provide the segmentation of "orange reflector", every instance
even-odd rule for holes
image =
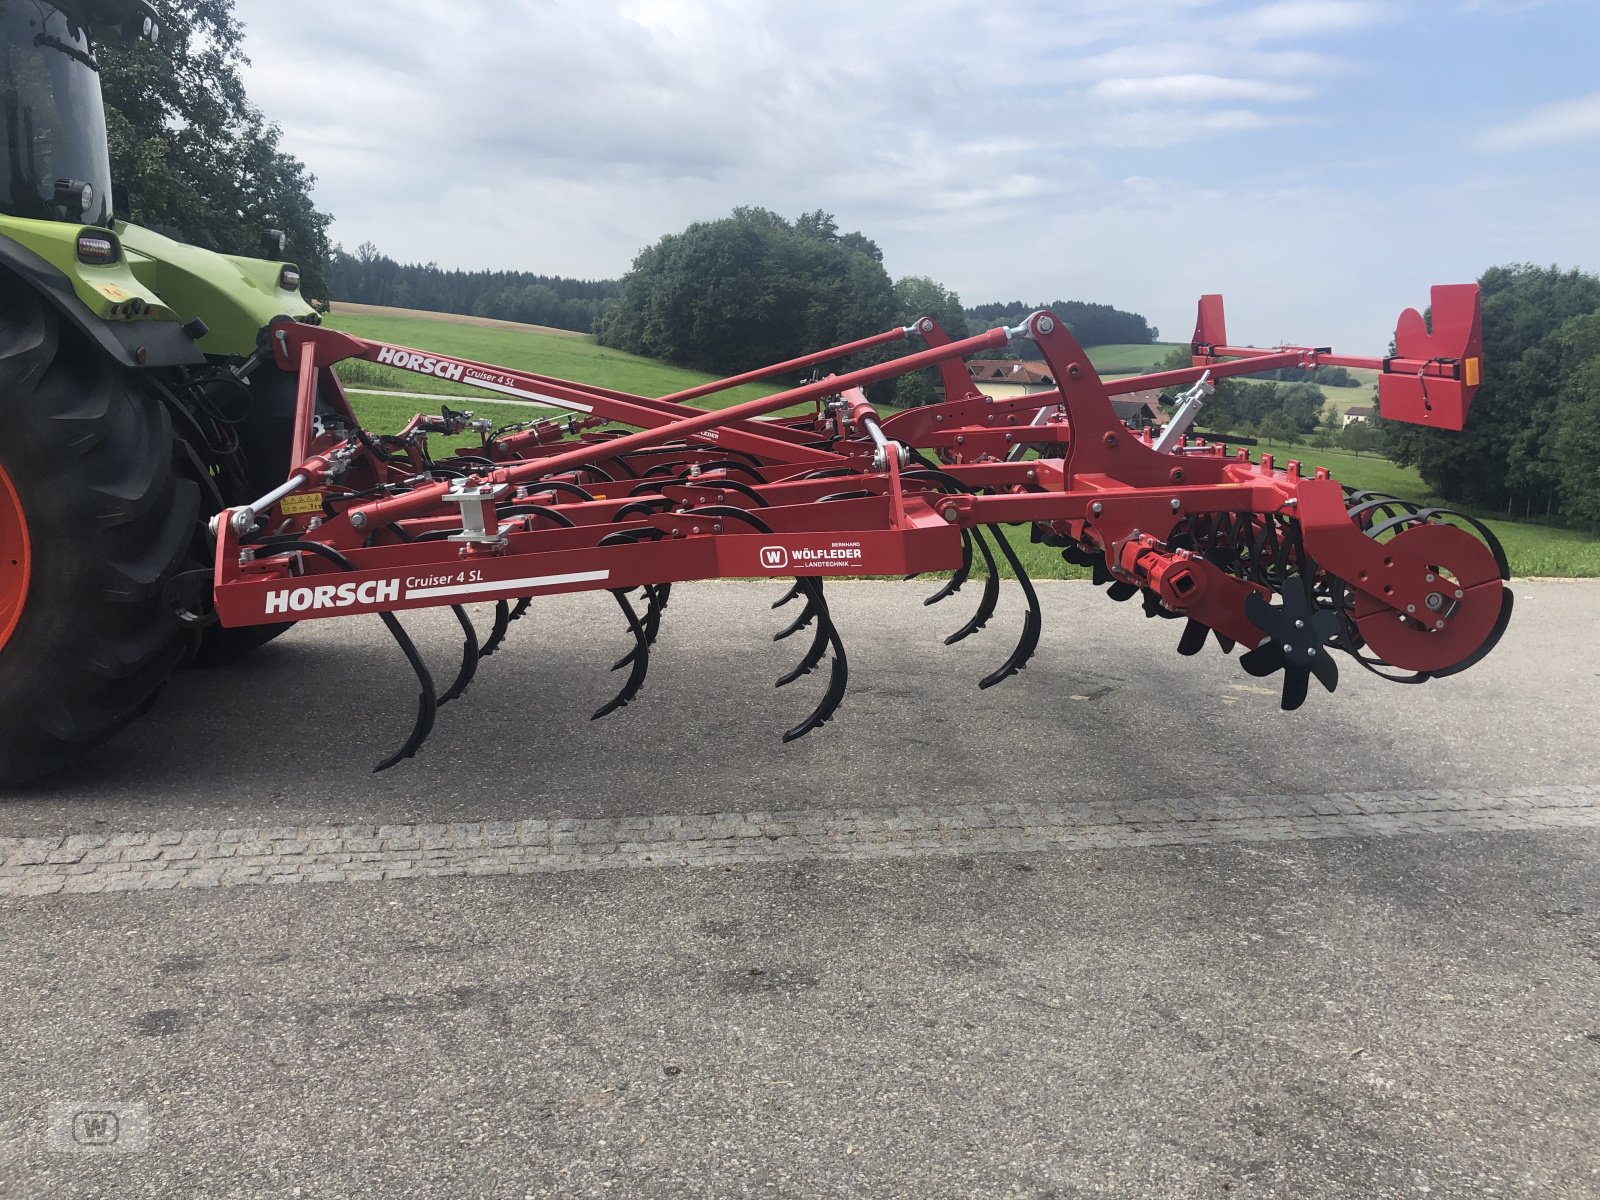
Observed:
[[[1469,387],[1478,387],[1480,380],[1480,358],[1472,357],[1465,360],[1465,384]]]

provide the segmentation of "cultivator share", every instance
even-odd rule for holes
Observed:
[[[418,678],[421,693],[413,730],[380,770],[416,753],[442,705],[459,697],[537,597],[605,588],[615,599],[629,648],[615,667],[627,672],[618,694],[593,715],[603,717],[639,698],[676,583],[726,577],[783,580],[775,606],[798,612],[775,637],[809,639],[784,687],[828,664],[822,698],[783,738],[798,739],[825,724],[844,701],[849,672],[845,638],[829,611],[828,584],[851,577],[951,573],[926,603],[953,599],[982,564],[976,611],[946,642],[980,633],[997,613],[1004,559],[1025,606],[1019,634],[981,688],[1018,674],[1036,651],[1043,621],[1038,595],[1001,527],[1019,526],[1092,574],[1114,600],[1138,600],[1145,615],[1183,620],[1177,651],[1193,656],[1212,640],[1253,676],[1279,676],[1285,710],[1302,704],[1312,679],[1334,691],[1340,653],[1387,677],[1411,683],[1460,671],[1484,657],[1503,633],[1513,606],[1505,557],[1489,531],[1468,517],[1343,487],[1326,472],[1186,436],[1215,379],[1285,367],[1376,367],[1384,416],[1459,430],[1478,383],[1480,334],[1476,286],[1434,288],[1431,331],[1414,311],[1401,318],[1395,357],[1362,360],[1311,347],[1241,348],[1227,343],[1220,296],[1201,300],[1190,368],[1104,383],[1068,329],[1051,313],[952,342],[932,319],[664,398],[649,398],[386,344],[295,321],[275,323],[266,338],[277,368],[298,378],[292,473],[281,488],[215,517],[215,612],[226,627],[373,613],[383,619]],[[334,369],[349,358],[389,364],[568,412],[499,429],[462,411],[417,417],[395,437],[361,430]],[[1024,339],[1036,343],[1057,390],[998,400],[975,391],[962,359]],[[744,382],[798,373],[903,339],[915,344],[904,356],[714,411],[691,402]],[[462,661],[441,691],[396,615],[406,609],[451,605],[464,635]],[[869,385],[930,366],[941,372],[944,402],[881,416],[865,397]],[[1115,417],[1111,395],[1186,385],[1175,415],[1161,432],[1132,430]],[[493,623],[476,629],[463,604],[493,602]]]

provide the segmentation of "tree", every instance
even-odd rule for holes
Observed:
[[[1339,443],[1342,448],[1358,453],[1379,450],[1383,440],[1383,434],[1371,420],[1356,420],[1343,428],[1339,436]]]
[[[281,131],[248,101],[238,69],[248,61],[242,49],[243,30],[234,15],[232,0],[155,0],[163,33],[160,46],[109,39],[95,48],[101,63],[113,177],[128,187],[135,220],[206,248],[232,254],[261,255],[261,234],[270,227],[287,233],[287,256],[298,263],[307,296],[327,297],[328,215],[316,210],[309,191],[315,181],[300,161],[281,149]]]
[[[958,295],[926,276],[907,276],[894,284],[895,320],[906,326],[923,317],[932,317],[953,341],[969,336],[967,318]],[[926,369],[900,377],[894,381],[894,393],[890,402],[900,407],[910,407],[939,402],[945,398],[937,368]],[[909,351],[924,349],[919,338],[913,338]]]
[[[793,223],[762,208],[737,208],[728,218],[695,224],[642,250],[621,282],[619,300],[601,319],[595,333],[600,344],[716,372],[735,373],[862,337],[890,326],[896,307],[895,295],[876,245],[858,233],[839,235],[833,217],[823,212],[806,213]]]
[[[1033,312],[1048,308],[1063,320],[1080,343],[1086,347],[1110,344],[1148,344],[1156,341],[1160,333],[1142,315],[1117,309],[1108,305],[1077,301],[1057,300],[1049,303],[1031,304],[1017,301],[982,304],[968,310],[968,316],[974,323],[986,328],[997,324],[1016,325]],[[1014,350],[1009,356],[1017,357]]]
[[[1579,369],[1572,346],[1562,341],[1567,322],[1600,310],[1600,278],[1578,271],[1524,264],[1491,268],[1481,278],[1484,338],[1482,384],[1461,434],[1385,421],[1383,427],[1389,454],[1403,465],[1415,465],[1433,492],[1465,506],[1528,513],[1559,510],[1570,473],[1561,468],[1560,436],[1565,423],[1558,419],[1570,374]]]
[[[1263,440],[1293,445],[1301,444],[1302,436],[1299,425],[1281,409],[1275,409],[1266,413],[1256,425],[1256,435]]]
[[[1340,444],[1344,430],[1343,418],[1336,410],[1329,408],[1324,412],[1322,420],[1317,424],[1311,439],[1311,445],[1319,449],[1327,449]]]
[[[1310,383],[1286,383],[1275,385],[1273,392],[1273,402],[1276,408],[1295,429],[1299,433],[1310,433],[1316,428],[1325,402],[1321,389]]]
[[[1559,406],[1554,443],[1554,466],[1568,513],[1593,527],[1600,524],[1600,474],[1595,470],[1600,461],[1600,311],[1568,320],[1557,337],[1567,365],[1558,399]]]
[[[590,333],[599,315],[613,302],[620,285],[614,280],[582,280],[512,271],[446,271],[434,263],[398,263],[366,241],[353,254],[335,246],[329,261],[331,300],[415,307],[431,311],[467,314],[550,326]]]

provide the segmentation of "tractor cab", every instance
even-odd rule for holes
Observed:
[[[3,125],[4,154],[0,158],[0,214],[22,218],[108,226],[112,219],[112,191],[98,63],[94,51],[94,33],[104,31],[116,36],[154,40],[160,35],[152,9],[138,0],[96,0],[58,5],[36,0],[0,0],[0,121]]]

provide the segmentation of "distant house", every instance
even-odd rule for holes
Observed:
[[[988,360],[971,360],[966,364],[973,382],[983,394],[998,399],[1008,399],[1018,396],[1055,390],[1056,385],[1047,365],[1044,361],[992,359]]]
[[[1151,392],[1121,397],[1112,397],[1111,402],[1117,417],[1132,429],[1139,430],[1163,425],[1166,419],[1160,410],[1156,397],[1159,393]]]
[[[971,360],[966,364],[974,384],[980,392],[997,400],[1056,391],[1056,384],[1045,362],[1024,360]],[[1160,390],[1154,389],[1112,398],[1112,404],[1118,418],[1131,428],[1137,430],[1164,425],[1166,418],[1160,407]]]
[[[1347,427],[1353,423],[1370,421],[1374,415],[1374,409],[1370,406],[1353,406],[1345,410],[1343,417],[1343,426]]]

